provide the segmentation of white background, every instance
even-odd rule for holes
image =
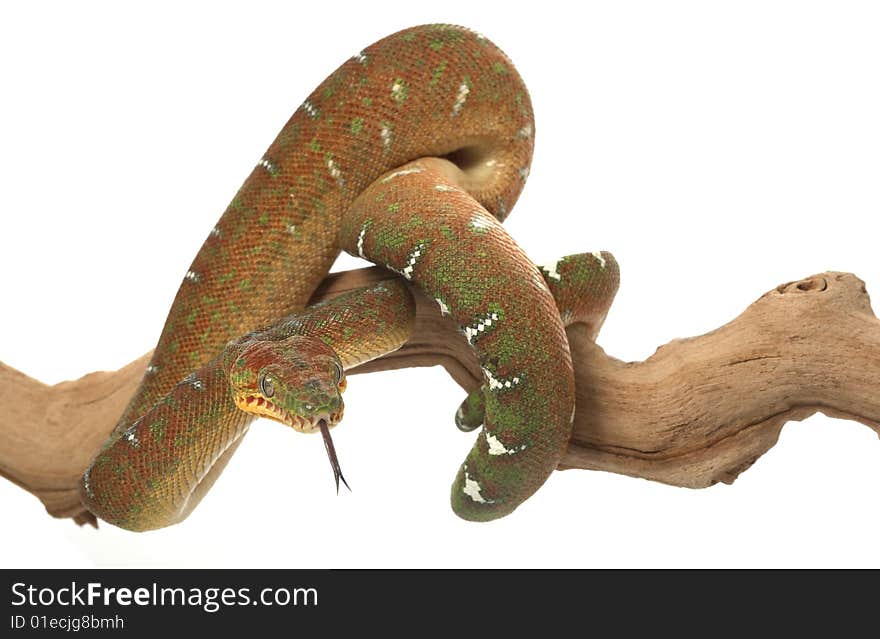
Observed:
[[[140,10],[90,2],[6,4],[0,10],[0,274],[0,360],[50,384],[126,364],[153,345],[182,275],[211,226],[294,108],[340,62],[378,38],[412,24],[445,20],[479,29],[508,53],[529,85],[537,119],[537,149],[528,186],[506,226],[536,260],[598,248],[612,250],[622,265],[622,287],[599,341],[610,354],[626,360],[643,359],[668,340],[706,332],[728,321],[770,287],[828,269],[854,271],[876,292],[880,157],[880,14],[875,3],[755,2],[385,2],[352,3],[143,3]],[[513,516],[485,525],[458,520],[448,507],[448,487],[474,436],[458,433],[451,420],[462,393],[440,368],[358,376],[350,380],[345,421],[334,435],[351,492],[336,497],[320,438],[302,436],[268,421],[257,422],[211,494],[185,523],[167,530],[135,535],[104,525],[99,532],[47,517],[38,501],[8,482],[0,482],[0,566],[162,565],[331,567],[382,566],[878,566],[880,442],[864,425],[818,417],[785,428],[779,444],[733,485],[693,491],[597,472],[559,472]]]

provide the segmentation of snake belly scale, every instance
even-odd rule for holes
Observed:
[[[453,507],[459,515],[472,520],[494,519],[510,512],[540,486],[559,461],[570,432],[574,403],[573,374],[562,322],[541,276],[494,220],[503,220],[521,191],[532,157],[534,124],[528,92],[508,58],[484,37],[461,27],[428,24],[390,35],[350,58],[303,102],[265,153],[208,236],[182,281],[142,383],[80,484],[84,504],[101,519],[136,531],[177,523],[196,505],[215,463],[238,442],[253,415],[242,409],[253,395],[236,395],[230,388],[238,364],[248,371],[248,357],[236,357],[254,335],[277,341],[302,339],[305,333],[291,325],[343,247],[392,268],[416,282],[452,314],[465,334],[471,333],[485,375],[487,427],[453,484]],[[348,339],[362,346],[359,357],[340,362],[347,367],[399,346],[406,333],[376,320],[375,308],[340,324],[344,309],[335,301],[323,309],[322,330],[337,326],[340,332],[317,338],[344,353]],[[415,166],[407,164],[420,158],[449,158]],[[402,293],[387,308],[407,304]]]

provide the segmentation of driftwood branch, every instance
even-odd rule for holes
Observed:
[[[577,408],[574,435],[559,469],[579,468],[609,471],[694,488],[731,481],[776,443],[782,425],[819,412],[864,423],[880,433],[880,403],[875,388],[880,375],[880,323],[873,313],[863,281],[848,273],[825,273],[780,286],[762,296],[735,320],[706,335],[667,343],[645,362],[625,363],[607,355],[594,341],[612,298],[597,307],[591,323],[569,326],[568,333],[576,370]],[[80,505],[75,488],[78,477],[113,426],[136,387],[148,360],[148,353],[119,371],[94,373],[50,387],[0,363],[0,474],[41,498],[50,514],[85,522],[94,520]],[[403,349],[350,372],[355,373],[418,366],[443,365],[461,386],[470,391],[479,384],[479,369],[466,343],[447,318],[441,317],[435,304],[419,295],[415,335]],[[312,300],[318,300],[389,277],[384,270],[369,268],[329,276]]]

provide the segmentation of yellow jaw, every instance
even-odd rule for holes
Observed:
[[[307,433],[320,432],[320,422],[324,421],[328,428],[332,428],[342,420],[343,409],[333,412],[304,417],[292,414],[270,400],[258,395],[245,395],[235,395],[234,401],[239,409],[250,414],[271,419],[291,427],[298,432]]]

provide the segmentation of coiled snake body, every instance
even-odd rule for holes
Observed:
[[[547,283],[559,283],[562,270],[552,267],[543,276],[499,225],[520,194],[531,160],[534,128],[529,94],[508,58],[485,38],[460,27],[428,24],[385,37],[347,61],[311,94],[285,125],[209,235],[182,281],[143,381],[105,445],[82,478],[81,493],[85,505],[101,519],[137,531],[178,522],[192,510],[254,417],[266,415],[306,432],[332,427],[341,417],[342,370],[398,348],[408,337],[414,308],[406,286],[395,279],[301,312],[341,248],[387,267],[417,285],[453,317],[474,348],[484,374],[483,430],[452,485],[452,506],[458,515],[476,521],[507,515],[540,486],[556,466],[569,437],[574,407],[573,371],[562,321]],[[604,267],[608,258],[596,253],[587,269]]]

